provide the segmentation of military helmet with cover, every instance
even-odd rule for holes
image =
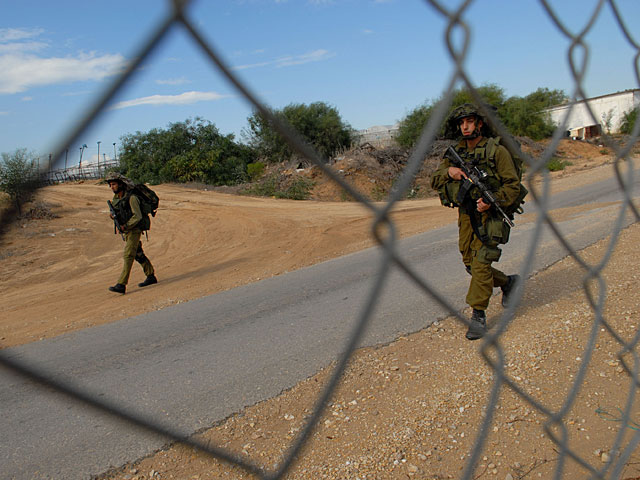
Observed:
[[[461,119],[472,116],[482,120],[482,127],[479,133],[485,137],[493,136],[491,128],[485,117],[477,107],[470,103],[465,103],[453,109],[446,121],[444,134],[445,138],[452,139],[457,139],[461,138],[461,133],[459,125]],[[492,108],[491,106],[487,105],[487,108]]]
[[[105,181],[108,183],[114,182],[118,182],[128,187],[133,186],[133,182],[126,177],[119,173],[114,171],[112,171],[106,174]]]

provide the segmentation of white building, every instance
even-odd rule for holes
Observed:
[[[573,103],[562,104],[545,110],[550,113],[552,121],[557,125],[561,124],[567,115],[566,128],[566,136],[583,139],[598,136],[603,133],[618,133],[625,114],[640,105],[640,89],[633,89],[591,98]],[[590,115],[587,104],[591,110],[595,119]]]
[[[366,129],[357,131],[357,140],[359,144],[369,143],[377,147],[389,145],[397,133],[398,132],[399,124],[392,125],[374,126]]]

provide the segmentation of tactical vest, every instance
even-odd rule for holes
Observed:
[[[484,180],[487,186],[494,192],[500,188],[501,182],[497,173],[496,163],[495,159],[498,148],[502,143],[500,137],[490,137],[483,146],[479,146],[470,152],[466,148],[456,146],[455,149],[464,160],[472,163],[488,175]],[[501,207],[512,218],[515,213],[523,213],[522,206],[524,199],[527,195],[528,191],[522,183],[522,176],[524,168],[523,162],[521,158],[517,156],[511,155],[515,170],[520,180],[520,191],[515,201],[510,205]],[[448,182],[439,193],[441,202],[444,206],[455,207],[460,207],[462,202],[460,197],[465,193],[460,191],[460,182]],[[476,191],[474,200],[478,198],[478,194]],[[474,192],[470,193],[474,198]]]
[[[510,231],[509,225],[501,219],[490,214],[485,222],[482,221],[482,215],[477,211],[476,200],[482,195],[477,189],[465,190],[461,189],[462,181],[450,181],[445,184],[443,191],[439,192],[442,204],[446,206],[456,207],[469,216],[472,228],[475,234],[489,250],[485,249],[485,254],[489,251],[495,253],[494,257],[486,259],[496,262],[501,254],[496,245],[508,243]],[[472,152],[463,147],[453,147],[464,161],[471,163],[487,174],[482,180],[489,189],[494,192],[500,188],[502,183],[497,173],[495,158],[500,139],[489,138],[484,145],[476,147]],[[504,209],[510,217],[516,211],[513,209]],[[517,200],[514,205],[519,206],[523,197]]]
[[[123,197],[116,203],[114,205],[118,222],[123,226],[130,220],[133,214],[130,204],[131,191],[127,191]],[[138,228],[142,230],[148,230],[150,226],[150,221],[149,216],[143,213],[142,218],[133,228]]]
[[[492,157],[486,154],[493,146],[489,143],[494,139],[490,138],[482,147],[476,147],[472,152],[463,147],[454,147],[456,151],[462,159],[475,165],[486,173],[488,177],[484,179],[486,185],[494,192],[501,187],[501,183],[496,173],[495,156],[495,150]],[[439,192],[441,203],[445,206],[452,207],[461,207],[463,198],[467,192],[460,192],[461,182],[457,181],[448,181]],[[469,193],[475,201],[480,193],[473,191]]]

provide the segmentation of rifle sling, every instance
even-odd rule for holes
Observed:
[[[469,196],[467,196],[463,204],[463,212],[469,216],[472,229],[474,233],[481,241],[485,245],[490,246],[490,239],[482,222],[481,214],[477,210],[477,205],[475,201]]]

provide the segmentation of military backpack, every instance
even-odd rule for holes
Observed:
[[[511,217],[515,214],[522,214],[523,210],[522,205],[525,203],[524,200],[528,193],[528,191],[522,182],[522,177],[524,170],[524,160],[515,152],[510,152],[513,163],[520,182],[520,191],[518,196],[514,202],[506,208],[504,208],[505,212]],[[486,149],[486,157],[491,164],[495,167],[495,158],[499,145],[506,147],[500,136],[495,137],[491,137],[487,140]]]
[[[142,218],[136,226],[140,230],[145,231],[150,229],[151,223],[149,216],[155,217],[159,204],[159,198],[157,194],[145,184],[135,184],[129,187],[122,202],[117,205],[122,205],[121,209],[126,209],[122,214],[121,222],[125,223],[132,214],[129,205],[129,199],[131,195],[135,195],[139,201]]]
[[[131,190],[131,194],[135,195],[139,198],[141,210],[143,215],[151,215],[153,218],[156,215],[159,204],[159,198],[157,194],[145,184],[135,184]]]

